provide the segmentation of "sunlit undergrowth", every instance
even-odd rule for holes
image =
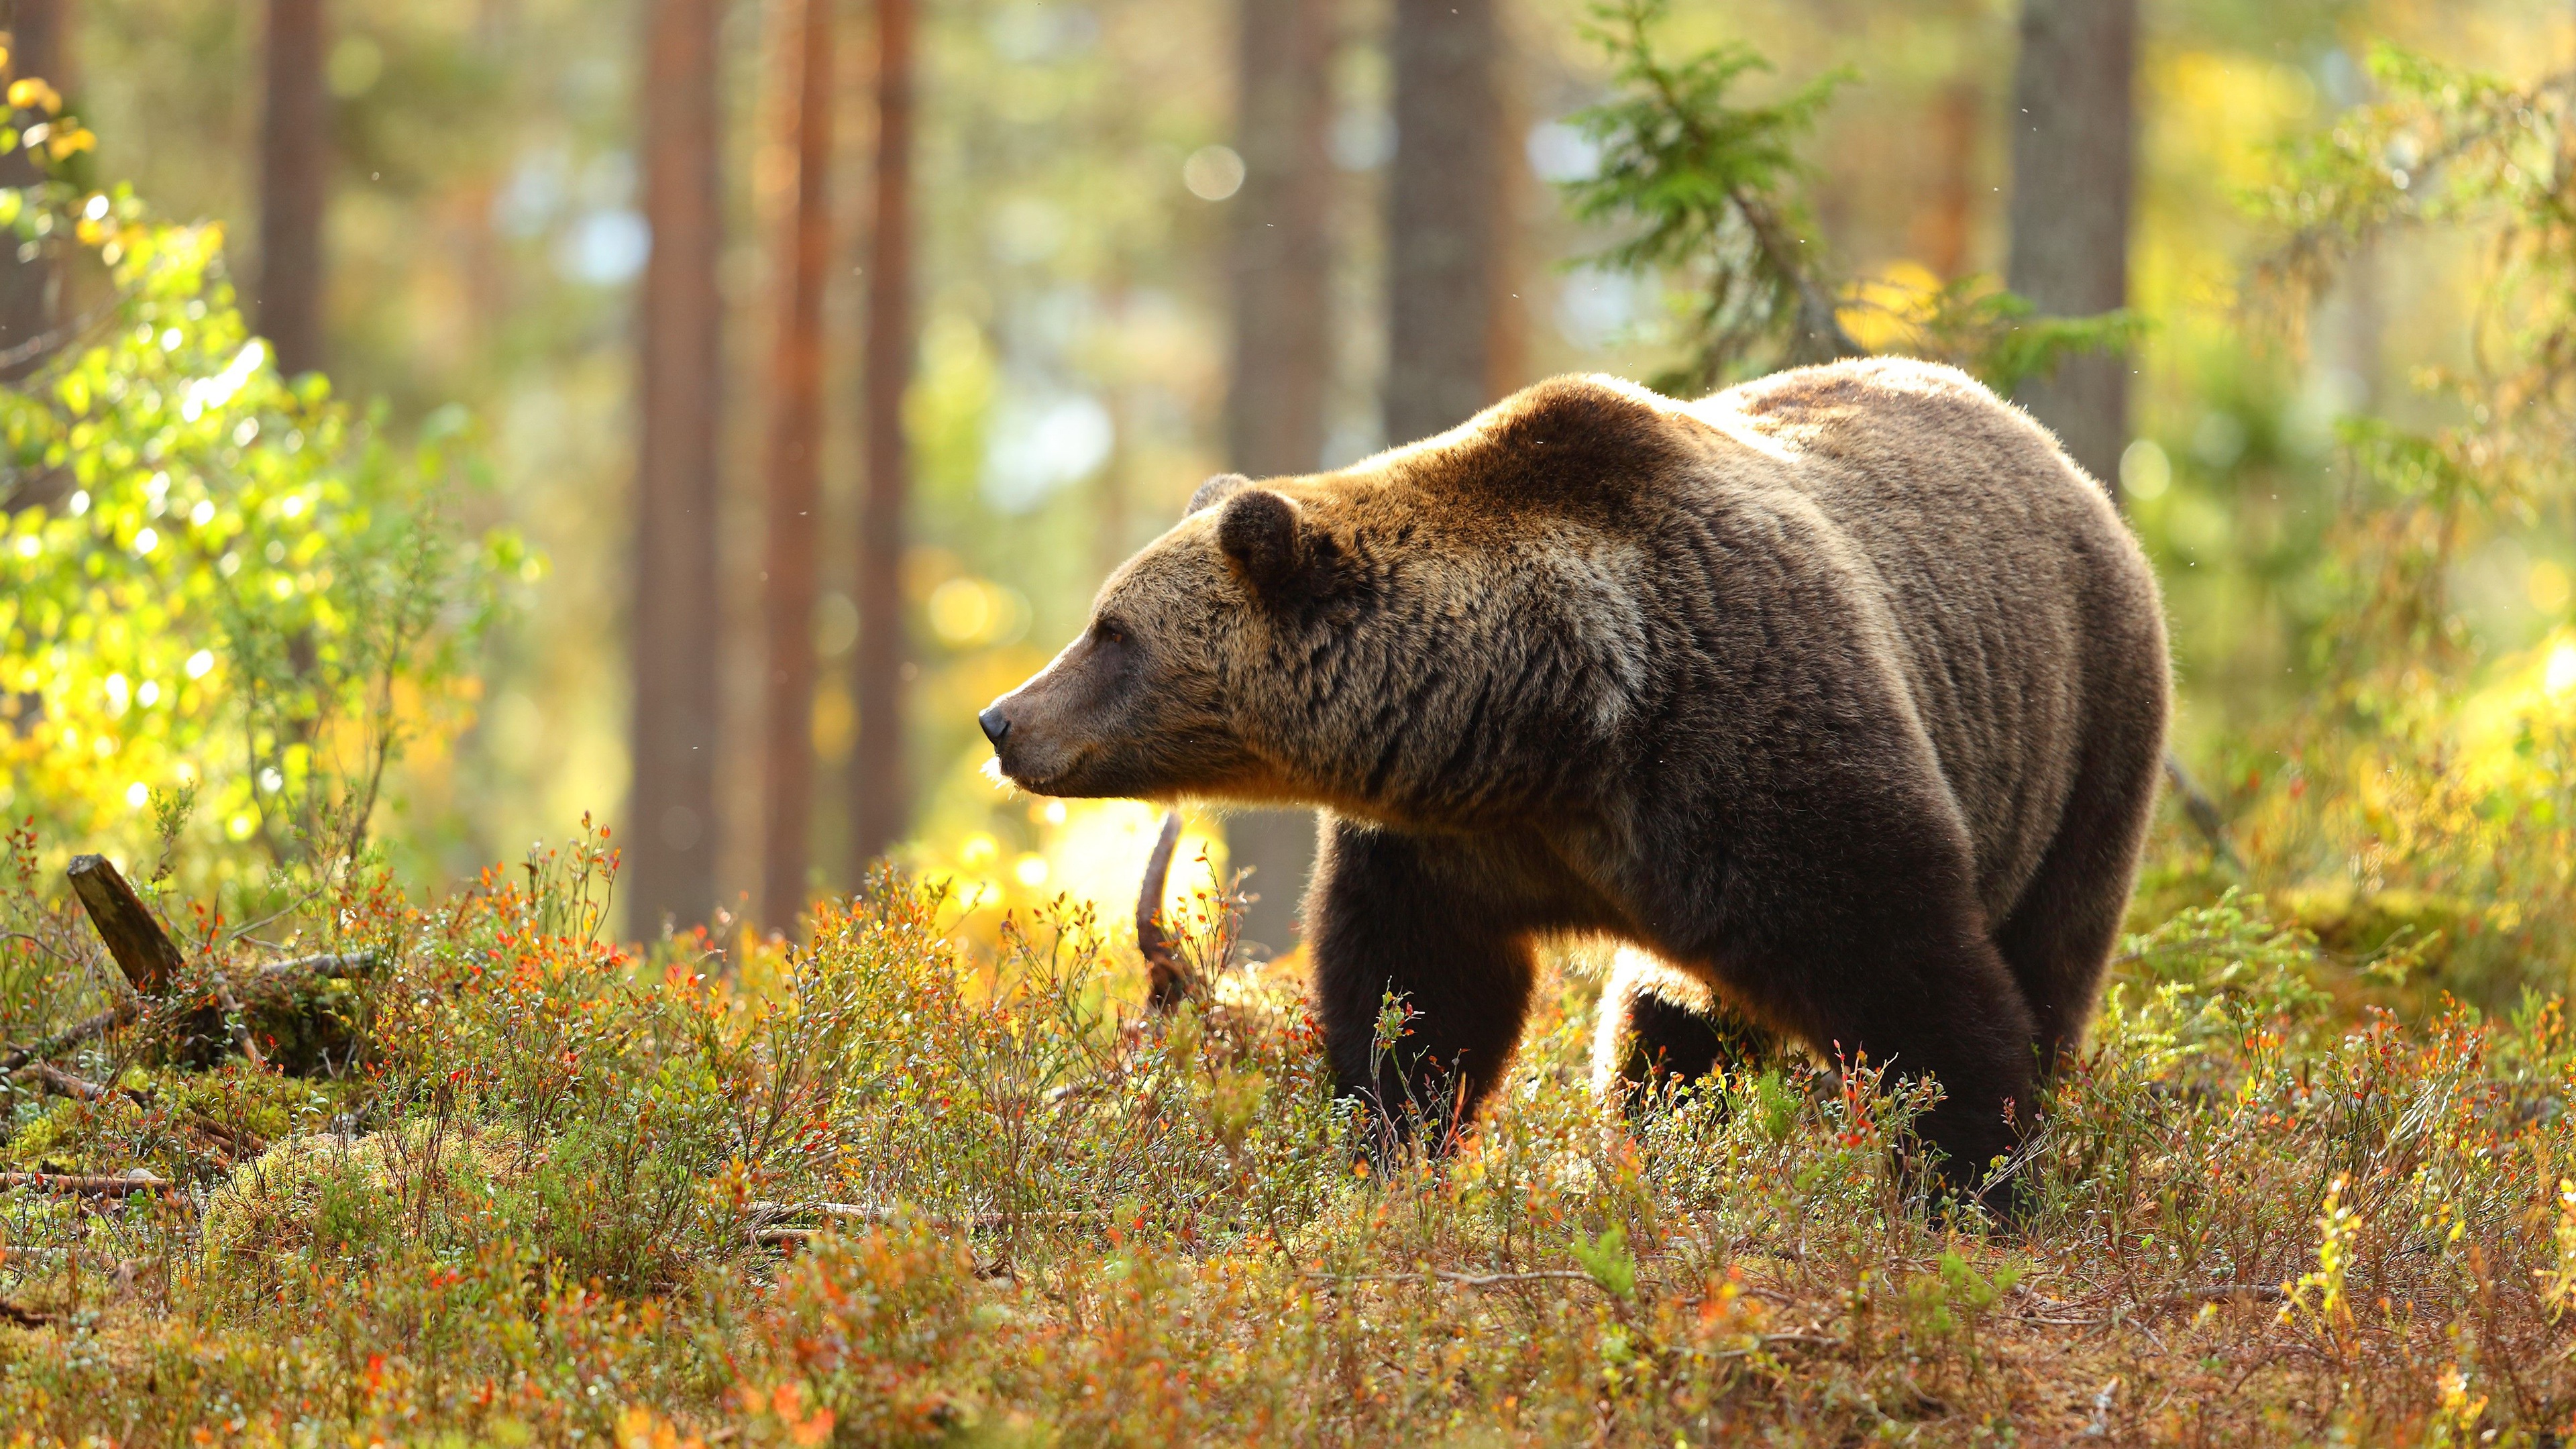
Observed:
[[[683,937],[642,955],[598,939],[611,862],[585,842],[426,910],[379,890],[342,901],[342,934],[394,963],[352,980],[350,1055],[306,1078],[231,1060],[208,1072],[163,1066],[148,1022],[63,1059],[76,1075],[133,1090],[100,1104],[40,1095],[22,1074],[8,1103],[6,1169],[157,1174],[177,1190],[113,1198],[0,1194],[0,1420],[24,1442],[789,1442],[1701,1442],[1770,1428],[1794,1443],[2106,1435],[2115,1441],[2546,1442],[2576,1415],[2563,1309],[2576,1280],[2576,1148],[2565,1112],[2576,1049],[2555,999],[2494,1019],[2454,1006],[2413,1025],[2350,1005],[2370,988],[2244,897],[2184,911],[2129,942],[2087,1057],[2065,1077],[2023,1163],[2028,1220],[2005,1228],[1929,1210],[1905,1162],[1912,1098],[1859,1073],[1750,1072],[1702,1084],[1605,1133],[1584,1081],[1590,986],[1566,971],[1495,1112],[1455,1159],[1364,1173],[1292,981],[1237,971],[1205,1006],[1149,1018],[1136,963],[1070,908],[1009,923],[993,956],[961,950],[952,903],[894,879],[817,917],[810,947]],[[88,1013],[106,969],[20,887],[14,967],[48,944],[58,1020]]]

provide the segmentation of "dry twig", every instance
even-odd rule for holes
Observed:
[[[212,975],[212,982],[235,1045],[254,1068],[265,1070],[267,1061],[251,1034],[238,997],[222,974],[218,972]]]
[[[2268,1303],[2285,1301],[2288,1295],[2281,1286],[2265,1284],[2209,1284],[2166,1293],[2144,1300],[2144,1306],[2159,1307],[2191,1307],[2214,1301],[2262,1302]]]
[[[58,1194],[97,1196],[159,1195],[175,1191],[176,1183],[137,1170],[124,1176],[105,1176],[36,1172],[0,1172],[0,1191],[23,1189]]]
[[[33,1045],[0,1053],[0,1073],[14,1073],[32,1061],[41,1061],[61,1054],[93,1038],[136,1020],[141,1014],[139,1001],[130,996],[120,996],[115,1005]]]
[[[789,1204],[756,1201],[747,1207],[748,1240],[759,1246],[800,1245],[825,1229],[782,1225],[795,1218],[823,1218],[838,1223],[879,1226],[910,1218],[948,1228],[978,1231],[1018,1224],[1094,1222],[1108,1217],[1106,1211],[1080,1209],[1014,1213],[991,1211],[960,1214],[928,1213],[863,1204],[820,1202]]]

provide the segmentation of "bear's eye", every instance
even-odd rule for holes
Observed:
[[[1123,644],[1127,638],[1125,626],[1119,621],[1109,618],[1104,618],[1094,622],[1094,634],[1100,642],[1110,644]]]

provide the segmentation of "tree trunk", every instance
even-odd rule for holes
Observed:
[[[1955,281],[1965,274],[1975,216],[1977,147],[1987,119],[1986,95],[1972,67],[1943,85],[1935,99],[1931,125],[1934,159],[1928,204],[1919,209],[1913,231],[1914,250],[1927,268],[1943,282]],[[1975,22],[1963,17],[1955,23],[1965,26]]]
[[[7,21],[0,28],[9,33],[9,71],[12,78],[43,78],[59,93],[69,97],[74,87],[70,70],[73,11],[71,0],[11,0],[0,8]]]
[[[1133,551],[1133,482],[1136,469],[1134,384],[1123,368],[1105,387],[1105,401],[1111,424],[1111,449],[1097,476],[1095,486],[1094,575],[1104,579]],[[1102,287],[1102,308],[1113,334],[1124,335],[1131,322],[1131,283],[1125,254],[1116,255]]]
[[[1489,201],[1491,221],[1486,266],[1487,315],[1483,364],[1485,402],[1499,399],[1530,383],[1530,311],[1522,292],[1522,279],[1531,259],[1528,243],[1557,213],[1558,197],[1534,193],[1526,145],[1532,122],[1526,81],[1509,38],[1506,18],[1499,18],[1490,62],[1496,123],[1485,141],[1495,167]]]
[[[792,126],[798,176],[789,245],[788,283],[775,360],[776,394],[766,547],[767,676],[765,702],[762,920],[772,928],[791,931],[807,902],[811,801],[815,767],[811,721],[818,668],[814,642],[818,587],[817,515],[820,505],[819,456],[822,438],[823,310],[832,239],[828,182],[832,147],[834,0],[803,0],[794,71],[797,89]]]
[[[262,119],[259,271],[253,301],[254,325],[270,346],[279,371],[291,376],[324,366],[324,221],[330,169],[329,108],[324,76],[326,41],[324,0],[269,0],[266,42],[265,100]]]
[[[59,316],[60,271],[39,246],[21,260],[19,239],[11,233],[0,236],[0,382],[13,382],[35,370],[52,350],[48,335]],[[72,84],[67,73],[69,0],[17,0],[7,7],[7,29],[11,35],[9,77],[45,79],[59,93],[68,94]],[[40,179],[32,160],[21,150],[0,159],[0,186],[24,187]]]
[[[860,875],[901,838],[909,819],[904,763],[906,637],[901,573],[910,472],[902,411],[916,353],[911,288],[914,0],[878,0],[878,135],[861,402],[865,465],[857,565],[860,634],[854,663],[859,732],[851,768],[854,873]]]
[[[648,9],[643,96],[644,207],[652,238],[641,294],[635,586],[630,627],[634,689],[629,827],[630,930],[648,935],[666,919],[684,927],[704,920],[714,907],[714,759],[717,748],[717,520],[721,343],[718,46],[721,0],[653,0]]]
[[[1232,356],[1226,418],[1228,457],[1233,470],[1255,477],[1312,472],[1320,466],[1332,356],[1328,331],[1332,170],[1327,149],[1334,22],[1333,0],[1240,0],[1237,145],[1246,166],[1231,238]],[[1297,937],[1296,912],[1316,846],[1312,811],[1247,811],[1227,827],[1232,863],[1255,870],[1249,888],[1257,897],[1242,926],[1245,943],[1284,952]]]
[[[1487,402],[1501,178],[1494,0],[1395,0],[1393,44],[1397,146],[1391,174],[1388,245],[1390,353],[1383,400],[1388,441],[1401,444],[1456,425]]]
[[[2134,155],[2133,79],[2137,23],[2136,0],[2023,0],[2014,94],[2008,285],[2047,313],[2075,317],[2125,306]],[[2129,361],[2115,354],[2069,358],[2052,377],[2026,382],[2015,398],[2060,437],[2071,456],[2117,495],[2118,462],[2126,442]]]

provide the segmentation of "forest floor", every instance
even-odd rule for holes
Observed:
[[[1484,1124],[1447,1160],[1361,1168],[1288,968],[1230,973],[1203,1003],[1149,1017],[1133,953],[1107,951],[1081,915],[1011,923],[964,947],[954,904],[895,883],[814,920],[811,947],[682,939],[641,954],[597,940],[601,860],[581,849],[427,911],[379,890],[345,898],[340,941],[378,967],[302,986],[292,1010],[245,1005],[267,1064],[247,1063],[173,1007],[13,1078],[3,1169],[126,1178],[74,1192],[0,1192],[0,1443],[1640,1443],[2553,1443],[2575,1432],[2576,1143],[2567,1114],[2576,1047],[2555,999],[2496,1018],[2453,1004],[2407,1021],[2362,1005],[2365,984],[2245,897],[2183,910],[2125,943],[2090,1049],[2061,1079],[2016,1171],[2027,1213],[2010,1226],[1932,1204],[1907,1129],[1922,1092],[1788,1062],[1744,1067],[1605,1127],[1586,1080],[1592,985],[1566,970]],[[173,1002],[203,1002],[248,963],[206,956]],[[318,1046],[260,1023],[325,1019]],[[61,992],[64,1021],[95,1001]]]

